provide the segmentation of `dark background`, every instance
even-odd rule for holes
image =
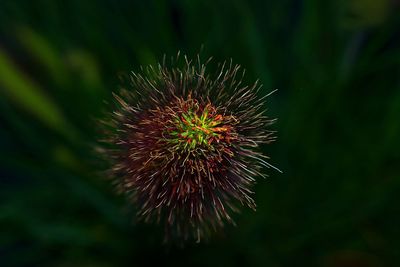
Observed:
[[[138,266],[154,264],[166,266],[400,266],[399,190],[400,180],[400,30],[399,1],[381,0],[279,0],[273,1],[215,0],[151,1],[73,0],[2,1],[0,5],[0,266]],[[227,226],[202,244],[189,244],[184,248],[162,243],[162,227],[137,223],[122,197],[115,194],[108,181],[99,175],[100,165],[92,148],[97,137],[94,119],[100,117],[104,108],[103,100],[110,100],[111,92],[119,87],[118,73],[139,70],[139,66],[157,62],[164,54],[175,55],[179,50],[194,57],[203,47],[202,58],[213,56],[215,62],[232,58],[247,69],[246,81],[262,80],[264,95],[278,87],[278,92],[268,98],[269,116],[279,118],[273,129],[278,130],[278,141],[265,149],[272,163],[283,170],[283,175],[270,170],[270,178],[259,181],[256,187],[257,213],[246,209],[234,216],[238,226]]]

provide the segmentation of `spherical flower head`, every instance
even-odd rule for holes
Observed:
[[[258,96],[260,86],[256,83],[250,86],[241,84],[244,73],[238,65],[222,63],[218,65],[218,71],[211,75],[206,72],[206,64],[202,64],[198,58],[194,64],[185,57],[177,59],[168,65],[164,62],[156,67],[150,66],[138,73],[129,74],[129,84],[115,95],[116,103],[112,118],[106,122],[105,154],[112,163],[110,175],[121,193],[125,193],[138,210],[138,217],[147,222],[154,221],[164,223],[168,237],[174,236],[185,240],[191,238],[199,240],[212,230],[217,230],[226,222],[232,222],[231,213],[243,205],[255,209],[252,189],[258,177],[265,177],[264,167],[275,168],[267,162],[268,157],[262,154],[259,148],[260,144],[268,144],[274,140],[273,132],[266,128],[274,122],[265,115],[264,97]]]

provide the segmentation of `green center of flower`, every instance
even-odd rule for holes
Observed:
[[[186,102],[178,111],[173,114],[173,118],[171,120],[172,124],[169,128],[167,141],[174,144],[175,149],[190,151],[200,147],[206,147],[213,150],[213,145],[224,140],[229,142],[229,138],[231,129],[231,126],[226,125],[226,117],[223,116],[217,113],[215,108],[210,104],[209,104],[202,108],[195,102],[189,101],[189,103]]]

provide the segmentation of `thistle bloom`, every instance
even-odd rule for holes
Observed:
[[[240,66],[229,63],[219,64],[217,73],[209,75],[206,71],[206,64],[202,64],[198,58],[194,64],[185,57],[168,66],[165,62],[155,67],[150,66],[143,70],[142,74],[134,73],[130,74],[128,87],[122,89],[118,95],[115,94],[116,104],[112,119],[107,122],[106,154],[113,164],[111,175],[119,191],[126,194],[138,210],[138,217],[146,221],[162,222],[166,225],[168,233],[184,239],[192,237],[198,240],[211,230],[216,230],[226,222],[233,222],[230,215],[232,211],[238,211],[237,207],[242,205],[255,209],[252,188],[257,178],[266,176],[262,167],[273,168],[267,161],[268,157],[260,152],[259,146],[274,141],[273,132],[266,128],[273,123],[264,113],[264,101],[267,95],[260,98],[257,94],[260,87],[257,82],[251,86],[241,85],[244,72],[240,70]]]

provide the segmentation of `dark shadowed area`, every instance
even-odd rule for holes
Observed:
[[[23,1],[1,0],[0,5],[0,267],[37,266],[75,267],[148,266],[268,266],[379,267],[400,265],[400,227],[400,0],[279,0],[269,1],[175,0],[133,1],[117,0]],[[283,175],[270,168],[268,180],[259,179],[256,188],[257,212],[245,208],[234,216],[237,226],[228,225],[205,242],[180,247],[173,244],[162,244],[164,227],[136,222],[134,209],[115,193],[109,181],[101,173],[107,164],[99,160],[93,148],[98,137],[95,119],[101,117],[114,91],[119,88],[119,74],[140,70],[140,65],[155,64],[165,55],[176,55],[178,50],[191,56],[213,57],[215,62],[232,59],[247,69],[246,82],[250,83],[259,78],[263,85],[262,94],[267,94],[276,89],[280,89],[268,98],[268,116],[279,118],[273,129],[278,131],[278,141],[263,148],[273,164],[283,170]]]

